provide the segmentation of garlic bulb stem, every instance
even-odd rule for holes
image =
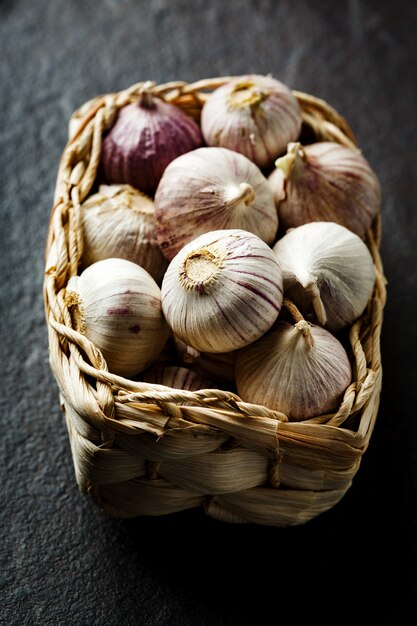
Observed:
[[[327,316],[326,312],[317,283],[317,279],[313,279],[315,280],[309,284],[305,286],[307,293],[310,294],[313,307],[318,320],[320,324],[324,326],[327,321]]]
[[[243,202],[247,207],[252,203],[255,198],[255,192],[253,188],[250,184],[242,182],[237,188],[233,188],[232,192],[230,197],[225,199],[225,206],[229,208],[234,207]]]
[[[309,272],[303,267],[299,267],[295,275],[295,279],[303,288],[310,298],[314,309],[314,311],[320,324],[324,325],[327,320],[327,316],[317,283],[318,277]]]
[[[289,298],[285,297],[283,300],[282,306],[286,308],[293,318],[295,323],[304,320],[304,318],[297,307],[296,306]]]
[[[230,107],[238,109],[246,108],[247,106],[255,108],[267,98],[269,95],[258,86],[254,85],[252,80],[248,79],[245,79],[235,84],[229,96],[228,101]]]
[[[283,307],[286,308],[293,318],[295,323],[294,326],[302,335],[305,339],[308,346],[313,347],[314,342],[311,330],[311,324],[305,320],[298,309],[292,301],[287,298],[283,298]]]
[[[300,336],[304,338],[308,347],[311,348],[314,346],[314,342],[313,337],[311,331],[311,326],[308,322],[304,320],[301,320],[296,323],[294,327],[300,334]]]
[[[141,91],[140,96],[138,101],[138,105],[149,110],[155,108],[155,101],[152,92],[145,88]]]
[[[286,178],[289,177],[295,164],[298,155],[304,155],[301,144],[298,142],[292,142],[288,144],[287,154],[279,158],[275,161],[275,165],[278,169],[282,170]]]

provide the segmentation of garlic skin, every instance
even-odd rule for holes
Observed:
[[[153,95],[150,90],[144,89],[141,94],[137,103],[126,105],[119,110],[115,123],[103,139],[101,157],[101,163],[106,183],[113,184],[129,184],[150,196],[154,194],[160,179],[168,163],[180,155],[202,145],[203,139],[199,125],[178,107]]]
[[[147,368],[160,354],[166,342],[170,332],[162,313],[160,289],[148,272],[136,264],[124,259],[111,258],[97,262],[83,270],[81,274],[70,279],[66,289],[65,301],[70,311],[74,328],[85,335],[103,354],[110,372],[123,376],[131,376]]]
[[[285,230],[313,221],[331,221],[341,224],[362,238],[379,212],[381,205],[381,188],[378,178],[368,162],[360,152],[334,142],[318,142],[306,146],[296,143],[289,143],[287,154],[276,161],[276,168],[267,178],[273,191],[281,227]]]
[[[203,376],[208,376],[214,380],[221,381],[228,383],[234,383],[235,377],[235,366],[238,350],[220,353],[210,353],[200,352],[188,346],[178,338],[174,336],[174,343],[178,355],[182,362],[194,371]]]
[[[288,87],[280,81],[269,76],[251,74],[233,78],[212,92],[203,106],[201,114],[201,125],[203,136],[207,145],[225,147],[243,154],[263,169],[269,167],[279,155],[284,153],[289,142],[298,140],[301,130],[302,121],[300,107],[297,100]]]
[[[284,321],[278,321],[273,329],[256,342],[239,351],[236,366],[236,381],[238,393],[242,400],[285,413],[290,420],[299,421],[336,411],[352,378],[352,372],[348,356],[341,342],[328,331],[318,326],[310,324],[303,319],[294,324]]]
[[[371,253],[361,238],[343,226],[332,222],[311,222],[290,230],[272,247],[282,269],[285,293],[296,305],[309,321],[315,321],[333,332],[337,332],[351,324],[362,315],[372,295],[376,277]]]
[[[100,185],[97,193],[89,197],[81,206],[81,215],[84,243],[81,264],[84,268],[98,261],[110,258],[122,258],[133,262],[141,266],[154,278],[156,282],[160,283],[168,264],[160,249],[157,241],[154,220],[154,205],[152,199],[129,185]]]
[[[170,260],[175,256],[184,245],[199,235],[209,231],[231,229],[240,229],[252,232],[269,244],[273,244],[278,228],[278,218],[272,192],[265,177],[257,166],[243,155],[225,148],[202,147],[179,157],[169,164],[162,177],[155,195],[155,219],[158,242],[164,255]]]
[[[172,388],[192,391],[196,391],[202,389],[209,389],[215,387],[212,380],[202,376],[188,368],[179,366],[155,366],[144,371],[141,379],[145,382],[162,385]]]
[[[201,235],[181,249],[171,262],[165,274],[162,284],[162,308],[167,321],[174,334],[185,343],[198,351],[211,353],[228,352],[244,346],[260,337],[272,326],[279,314],[283,297],[281,269],[271,248],[255,235],[243,230],[234,229],[209,232]]]

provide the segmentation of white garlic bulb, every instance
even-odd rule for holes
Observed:
[[[162,313],[160,289],[148,272],[136,264],[124,259],[112,258],[96,262],[84,270],[81,274],[70,279],[67,286],[65,299],[71,315],[75,329],[82,333],[102,352],[110,372],[124,376],[130,376],[143,370],[155,360],[163,349],[169,335],[169,329]]]
[[[299,143],[289,143],[286,155],[276,160],[276,169],[269,175],[268,180],[273,190],[281,227],[285,230],[313,221],[330,221],[338,223],[348,228],[362,238],[380,210],[381,198],[381,190],[379,180],[368,162],[359,151],[333,142],[319,142],[304,146]]]
[[[137,190],[129,185],[100,185],[97,193],[89,197],[81,206],[81,216],[84,241],[82,260],[82,266],[86,267],[97,261],[109,258],[123,258],[136,263],[145,269],[159,284],[168,264],[159,247],[156,237],[154,218],[154,205],[152,199]]]
[[[158,186],[155,196],[155,218],[158,242],[166,258],[171,260],[184,245],[199,235],[209,231],[228,229],[241,229],[252,232],[269,244],[273,243],[278,227],[278,218],[272,192],[267,180],[258,167],[243,155],[224,148],[203,147],[178,157],[168,165]]]
[[[241,153],[262,168],[270,166],[279,154],[284,154],[288,142],[296,141],[300,135],[302,121],[300,107],[296,98],[285,84],[270,76],[251,74],[233,78],[212,92],[203,106],[201,116],[201,126],[203,135],[207,145],[225,147]]]
[[[181,249],[168,266],[161,287],[163,312],[174,334],[185,343],[201,352],[228,352],[244,346],[258,338],[270,328],[278,316],[282,303],[282,276],[279,264],[271,248],[257,236],[246,231],[233,229],[209,232],[201,235]]]
[[[309,321],[317,321],[331,331],[336,332],[351,324],[362,315],[372,295],[376,276],[372,257],[368,248],[361,238],[343,226],[332,222],[311,222],[290,230],[274,245],[273,250],[283,271],[284,292],[297,306]]]
[[[245,401],[261,405],[285,413],[290,420],[298,421],[337,410],[345,391],[351,382],[352,374],[348,356],[341,342],[328,331],[316,325],[310,325],[306,320],[300,320],[294,325],[286,321],[278,321],[272,330],[257,341],[239,351],[236,366],[236,383],[239,396]]]

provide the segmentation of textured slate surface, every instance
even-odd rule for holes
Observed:
[[[345,622],[408,625],[417,622],[417,480],[416,363],[417,335],[415,319],[417,246],[416,171],[416,54],[413,40],[417,24],[417,9],[413,3],[364,1],[207,1],[59,0],[1,0],[0,9],[1,344],[0,445],[1,488],[0,623],[10,625],[158,625],[190,626],[317,622],[325,625]],[[98,93],[122,89],[139,80],[187,79],[247,72],[271,73],[292,87],[324,98],[348,119],[364,152],[381,179],[384,194],[382,255],[389,284],[382,341],[384,384],[376,429],[351,489],[336,507],[303,527],[284,529],[232,526],[208,519],[199,511],[125,522],[106,519],[76,488],[65,426],[58,407],[57,390],[49,370],[47,338],[42,299],[43,253],[58,161],[66,140],[66,124],[73,109]]]

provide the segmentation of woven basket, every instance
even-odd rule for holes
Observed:
[[[118,109],[137,99],[143,83],[139,83],[126,90],[98,97],[86,103],[72,114],[69,126],[69,140],[60,162],[47,242],[44,288],[45,311],[49,334],[50,365],[60,392],[61,407],[66,418],[77,484],[108,516],[125,518],[146,515],[163,515],[201,506],[208,515],[227,522],[282,526],[303,524],[334,506],[349,489],[371,437],[377,415],[382,377],[380,347],[380,337],[386,293],[384,272],[379,253],[380,235],[380,214],[367,234],[366,241],[374,260],[377,278],[373,295],[363,315],[349,330],[353,370],[353,379],[337,412],[294,423],[281,413],[243,402],[233,393],[222,390],[181,391],[159,385],[129,380],[110,373],[100,351],[84,336],[73,329],[64,297],[67,280],[77,273],[83,244],[80,226],[80,203],[90,194],[96,180],[103,133],[113,125]],[[356,147],[355,139],[346,121],[324,101],[310,95],[293,91],[302,109],[304,136],[316,141],[326,140]],[[174,82],[152,87],[155,93],[180,107],[197,120],[207,95],[231,77],[225,77],[192,83]]]

